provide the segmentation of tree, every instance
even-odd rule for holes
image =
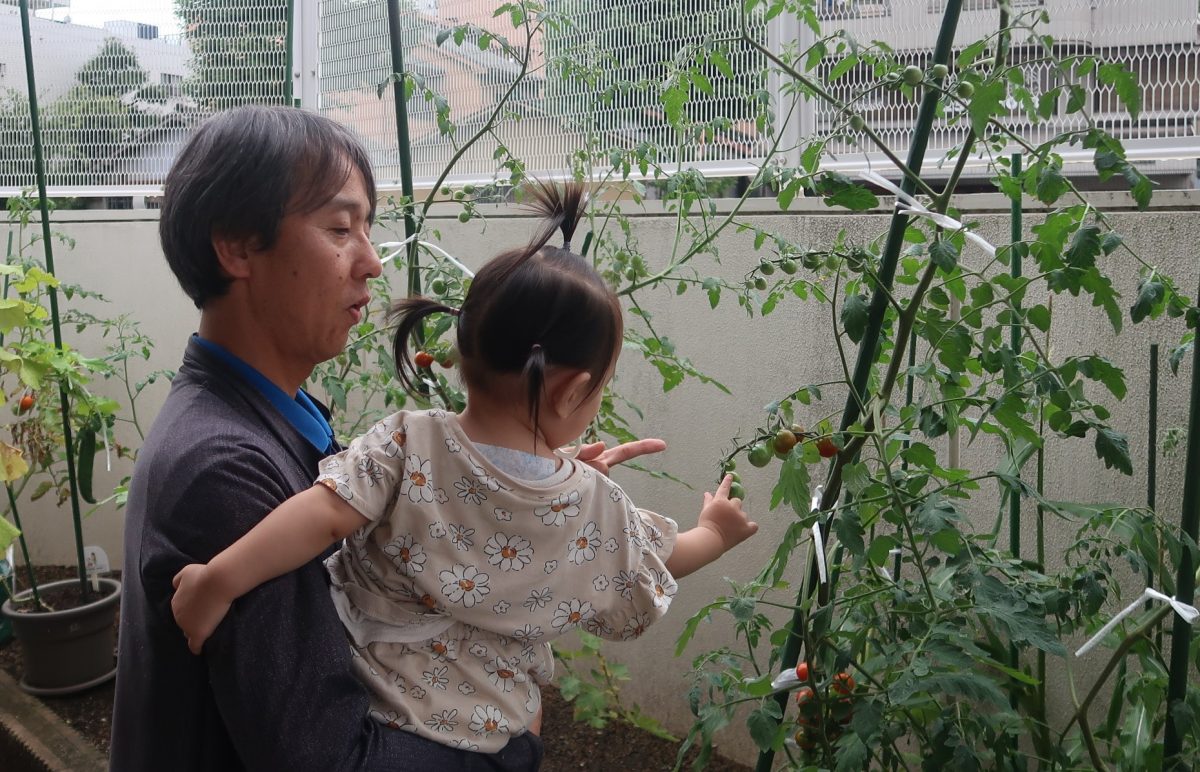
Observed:
[[[119,97],[142,87],[147,82],[147,72],[142,69],[135,53],[117,38],[108,38],[99,51],[82,66],[75,76],[78,84],[87,88],[94,94],[111,97]]]
[[[287,39],[287,0],[175,0],[175,8],[192,52],[192,74],[184,83],[185,92],[206,109],[218,110],[246,103],[278,104],[283,102],[285,82],[291,76],[286,71]]]
[[[752,60],[748,45],[738,39],[740,2],[730,0],[554,0],[548,7],[562,21],[548,26],[545,35],[546,56],[555,74],[547,78],[547,95],[551,110],[576,128],[608,134],[611,141],[627,145],[647,141],[669,147],[676,143],[673,128],[710,129],[710,138],[751,137],[765,97],[765,77],[761,65],[743,66]]]

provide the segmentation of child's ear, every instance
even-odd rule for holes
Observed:
[[[549,393],[551,409],[559,419],[564,419],[573,413],[578,406],[587,396],[592,375],[584,369],[571,372],[565,373],[551,385]]]

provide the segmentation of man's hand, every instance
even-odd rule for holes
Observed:
[[[193,654],[200,654],[203,645],[229,610],[232,601],[225,599],[213,585],[206,564],[191,564],[184,567],[174,578],[172,583],[176,591],[171,600],[172,612],[187,641],[189,649]]]
[[[608,475],[611,468],[630,460],[645,455],[659,453],[665,450],[667,446],[663,439],[643,439],[622,444],[610,449],[606,449],[606,444],[602,441],[585,445],[580,448],[577,460],[590,466],[603,474]]]

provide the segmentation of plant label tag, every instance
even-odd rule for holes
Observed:
[[[86,571],[89,576],[93,578],[111,571],[110,566],[109,559],[104,549],[98,546],[88,546],[84,548],[85,564]]]

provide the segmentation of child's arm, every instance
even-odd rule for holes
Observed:
[[[696,527],[678,535],[674,548],[665,565],[673,577],[678,578],[685,576],[712,562],[741,542],[755,534],[759,526],[750,520],[742,508],[740,499],[730,499],[728,495],[732,484],[732,476],[726,474],[715,494],[705,492],[703,507]]]
[[[339,496],[319,484],[284,502],[245,535],[206,564],[192,564],[184,567],[172,580],[176,590],[171,602],[173,616],[188,640],[189,650],[198,655],[203,644],[227,613],[232,602],[260,584],[294,570],[320,555],[323,551],[369,521]]]

